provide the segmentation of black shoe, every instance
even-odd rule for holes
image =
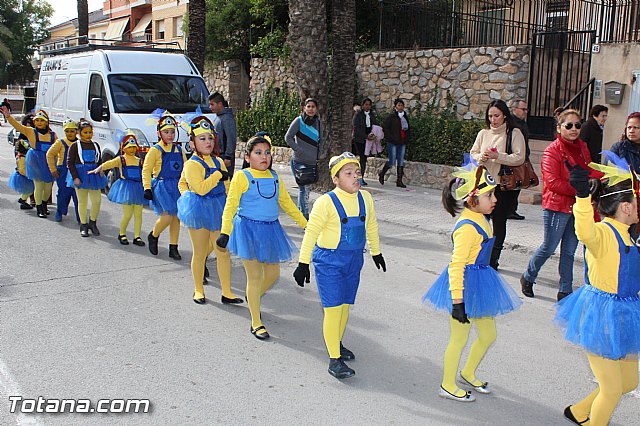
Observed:
[[[588,416],[585,420],[581,422],[577,420],[571,411],[571,406],[567,406],[564,410],[564,414],[565,418],[574,423],[578,425],[582,425],[590,420]]]
[[[206,301],[205,297],[200,298],[196,299],[195,296],[195,292],[194,295],[194,300],[193,298],[194,303],[199,304],[205,304],[206,302]]]
[[[523,295],[527,297],[533,298],[534,297],[533,286],[534,283],[526,280],[524,274],[520,277],[520,281]]]
[[[169,257],[175,260],[181,260],[182,258],[179,252],[178,251],[178,246],[177,244],[175,245],[170,244],[169,247]]]
[[[47,206],[47,202],[45,201],[42,202],[43,210],[43,211],[47,216],[50,215],[50,212]]]
[[[349,361],[355,359],[355,356],[353,352],[346,348],[342,345],[342,342],[340,342],[340,359]]]
[[[557,300],[558,302],[571,294],[572,293],[562,292],[558,292],[557,295]]]
[[[45,212],[44,211],[43,206],[41,203],[40,205],[36,205],[37,215],[40,218],[45,218],[47,217]]]
[[[121,245],[129,245],[129,242],[126,236],[127,235],[118,235],[118,239]]]
[[[224,296],[221,296],[221,302],[224,304],[239,304],[243,303],[243,302],[242,298],[228,298]]]
[[[204,277],[207,278],[210,276],[209,271],[206,265],[205,264],[204,271]]]
[[[332,376],[338,379],[342,379],[349,378],[355,375],[355,371],[347,366],[341,358],[333,359],[335,358],[330,358],[330,361],[328,371]]]
[[[98,230],[96,221],[94,220],[90,220],[88,224],[88,226],[94,236],[98,236],[100,235],[100,231]]]
[[[251,326],[250,329],[251,333],[258,339],[260,340],[264,340],[269,339],[270,335],[269,334],[266,330],[266,327],[262,325],[254,329]],[[264,332],[262,333],[258,333],[258,332],[264,330]]]
[[[87,224],[81,224],[80,227],[80,232],[82,237],[89,237],[89,229]]]
[[[150,232],[148,236],[149,248],[150,253],[154,255],[158,255],[158,242],[159,238],[153,236],[153,232]]]
[[[139,237],[135,237],[133,241],[133,244],[139,246],[145,246],[145,244],[143,240]]]
[[[524,220],[525,218],[526,217],[519,214],[516,212],[513,213],[507,216],[507,219],[510,220]]]
[[[20,209],[23,210],[29,210],[33,209],[33,205],[32,207],[27,201],[20,199],[18,199],[18,203],[20,204]]]

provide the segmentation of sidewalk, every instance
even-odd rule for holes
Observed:
[[[400,224],[404,225],[415,232],[426,233],[438,238],[440,243],[446,244],[450,243],[450,234],[457,218],[452,218],[444,209],[441,203],[441,192],[435,189],[416,186],[409,186],[404,189],[396,187],[394,181],[389,181],[381,186],[377,180],[367,179],[368,186],[363,188],[371,193],[375,201],[376,213],[379,221]],[[518,207],[518,213],[525,216],[526,220],[518,221],[509,221],[507,225],[507,236],[505,242],[505,250],[512,250],[531,255],[541,245],[543,238],[543,229],[542,206],[521,203]],[[275,163],[274,168],[284,180],[285,184],[293,198],[297,199],[297,185],[294,180],[289,165]],[[575,258],[579,263],[583,263],[583,252],[581,243],[576,251]],[[322,194],[315,192],[311,192],[309,201],[314,201]],[[560,253],[558,248],[555,253]],[[554,254],[554,259],[559,254]]]

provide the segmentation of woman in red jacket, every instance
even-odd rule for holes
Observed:
[[[569,109],[561,112],[557,115],[557,127],[558,137],[544,150],[541,166],[542,170],[543,190],[542,200],[544,224],[544,239],[542,244],[533,255],[526,270],[520,278],[523,294],[528,297],[534,297],[533,286],[541,268],[561,242],[559,272],[560,276],[559,289],[557,296],[558,301],[572,293],[574,256],[578,244],[578,240],[575,232],[572,208],[575,201],[575,189],[569,184],[569,171],[565,162],[587,169],[591,159],[587,144],[579,139],[581,125],[581,115],[575,110]],[[602,174],[591,169],[590,178],[600,178]]]

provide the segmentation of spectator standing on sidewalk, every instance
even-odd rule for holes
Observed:
[[[519,128],[523,135],[525,141],[526,153],[525,159],[529,159],[530,155],[529,140],[529,129],[526,121],[528,110],[528,105],[526,101],[522,100],[514,100],[511,105],[511,110],[516,127]],[[525,220],[524,216],[517,213],[518,201],[520,189],[513,191],[517,193],[514,204],[513,212],[506,219],[515,220]]]
[[[569,109],[561,112],[557,115],[557,126],[558,138],[544,150],[541,163],[543,187],[542,201],[544,224],[544,237],[543,242],[530,259],[527,269],[522,275],[520,279],[523,294],[528,297],[534,297],[533,286],[540,270],[561,243],[559,267],[559,290],[557,294],[558,301],[572,293],[574,256],[578,243],[578,239],[575,232],[573,210],[576,192],[569,182],[570,173],[564,162],[587,169],[591,159],[587,145],[578,138],[581,126],[581,115],[575,110]],[[591,169],[591,178],[599,178],[602,174]]]
[[[1,102],[0,106],[5,107],[9,110],[9,113],[11,113],[11,105],[8,99],[9,98],[4,98],[2,104]],[[6,119],[5,117],[5,122],[9,122]]]
[[[379,174],[379,183],[384,184],[385,175],[394,164],[397,164],[397,176],[396,187],[407,188],[403,182],[404,170],[404,158],[407,145],[410,139],[410,126],[407,113],[404,109],[405,105],[402,99],[397,98],[394,102],[394,111],[387,116],[383,124],[383,128],[388,149],[388,161]]]
[[[356,151],[355,153],[359,156],[359,161],[361,172],[361,183],[364,187],[368,185],[364,180],[367,162],[367,156],[365,152],[366,144],[366,140],[375,139],[375,136],[372,132],[372,126],[378,124],[376,116],[371,109],[372,105],[372,100],[369,98],[365,98],[362,102],[360,111],[355,114],[353,118],[354,144]]]
[[[229,107],[223,95],[218,92],[209,95],[209,104],[212,112],[216,114],[218,119],[214,123],[216,132],[219,138],[220,156],[223,160],[229,174],[229,178],[233,177],[235,162],[235,154],[237,138],[236,127],[236,123],[233,110]]]
[[[588,147],[592,161],[596,163],[600,163],[601,157],[603,133],[603,129],[608,116],[608,107],[601,105],[594,105],[589,112],[589,117],[583,124],[580,133],[580,139],[586,143]]]

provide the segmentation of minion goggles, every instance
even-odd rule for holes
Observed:
[[[465,181],[455,191],[455,200],[464,200],[470,197],[478,196],[495,188],[496,184],[495,180],[488,172],[484,166],[479,166],[473,163],[469,163],[468,165],[458,168],[453,172],[453,176],[458,178],[459,181]]]
[[[66,119],[63,123],[63,130],[72,129],[78,130],[78,124],[72,119]]]
[[[342,167],[344,167],[346,164],[353,163],[359,166],[359,162],[354,154],[350,152],[343,152],[341,155],[332,157],[329,163],[330,172],[332,177],[335,177]]]

